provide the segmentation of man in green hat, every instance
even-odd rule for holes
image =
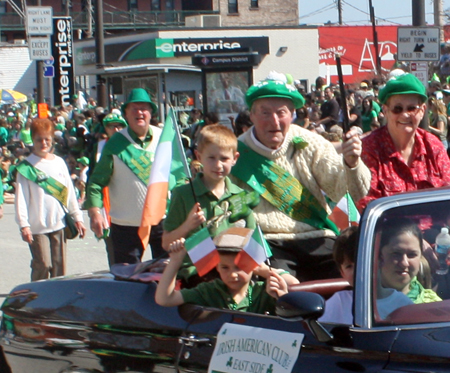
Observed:
[[[240,187],[256,190],[261,196],[261,202],[253,211],[272,249],[274,267],[286,269],[301,281],[330,277],[339,276],[332,259],[332,249],[335,237],[338,232],[336,226],[327,217],[332,212],[322,191],[332,200],[338,202],[348,190],[356,201],[366,194],[370,184],[370,172],[360,159],[361,142],[356,133],[350,132],[345,135],[347,140],[343,142],[343,156],[338,154],[332,144],[317,134],[292,124],[294,110],[304,106],[304,100],[295,87],[286,83],[282,75],[273,72],[267,79],[250,87],[246,95],[246,100],[251,112],[250,118],[253,124],[251,129],[240,136],[238,149],[240,156],[232,171],[235,181]]]
[[[98,162],[88,182],[85,206],[88,210],[91,221],[91,228],[97,237],[105,237],[109,226],[101,209],[103,208],[102,189],[108,186],[110,203],[110,234],[114,248],[114,263],[136,263],[140,262],[145,249],[138,235],[138,229],[141,223],[142,212],[146,194],[150,171],[156,149],[161,133],[159,128],[150,126],[150,118],[157,113],[157,106],[151,100],[145,89],[137,88],[131,91],[127,100],[122,106],[122,112],[128,126],[113,135],[109,141],[105,144]],[[151,230],[150,242],[154,258],[164,253],[161,245],[162,227],[158,226]]]

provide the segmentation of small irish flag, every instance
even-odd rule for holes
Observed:
[[[185,247],[190,258],[197,270],[199,276],[204,276],[211,270],[219,263],[219,255],[215,245],[211,237],[207,228],[205,227],[185,240]]]
[[[270,248],[268,244],[264,238],[259,225],[258,225],[247,243],[244,247],[238,254],[235,260],[235,264],[241,269],[247,273],[251,272],[269,258],[272,254]]]
[[[329,219],[333,221],[339,229],[339,230],[343,230],[351,225],[359,225],[360,215],[353,200],[348,192],[347,192],[343,198],[337,203],[329,217]]]

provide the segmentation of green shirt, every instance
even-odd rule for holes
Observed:
[[[196,198],[204,212],[207,222],[214,218],[224,214],[226,211],[226,200],[232,196],[244,190],[232,183],[228,177],[225,178],[225,193],[221,198],[217,198],[205,185],[202,180],[203,174],[199,173],[193,181],[193,187]],[[164,222],[164,230],[169,232],[174,230],[180,226],[185,221],[195,202],[191,187],[188,183],[175,188],[172,193],[169,210],[166,218]],[[228,218],[221,219],[220,224],[213,223],[209,230],[212,236],[214,236],[233,225]],[[252,212],[245,219],[245,227],[253,230],[256,226],[256,222]],[[201,230],[200,226],[197,230]]]
[[[0,127],[0,146],[7,144],[9,136],[8,130],[6,128],[2,127]]]
[[[263,314],[269,313],[275,316],[275,306],[276,300],[267,293],[265,289],[265,282],[260,281],[250,283],[246,297],[238,304],[233,299],[226,286],[221,279],[216,279],[212,281],[201,283],[193,289],[182,289],[181,292],[184,302],[198,305],[206,307],[211,307]]]
[[[103,149],[101,157],[99,161],[96,165],[94,171],[90,177],[88,183],[86,195],[86,200],[83,206],[84,210],[93,207],[103,208],[102,193],[103,188],[109,185],[114,169],[114,152],[113,147],[114,141],[113,139],[117,136],[124,136],[119,133],[115,133],[108,142]],[[146,136],[143,141],[132,131],[130,127],[127,127],[128,134],[137,144],[144,148],[149,145],[153,137],[153,133],[150,127]]]

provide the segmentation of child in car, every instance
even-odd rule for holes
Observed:
[[[191,289],[175,290],[175,284],[178,271],[186,254],[186,250],[184,246],[184,238],[178,239],[169,245],[170,260],[157,287],[155,299],[158,304],[164,306],[176,306],[186,303],[190,303],[208,307],[223,308],[232,310],[243,311],[265,314],[274,314],[276,299],[288,292],[288,285],[299,283],[297,279],[292,276],[286,271],[273,269],[264,264],[260,266],[252,272],[247,273],[236,266],[235,261],[236,256],[243,248],[248,241],[253,231],[250,229],[233,227],[222,232],[213,239],[218,251],[220,259],[217,270],[221,278],[208,282],[204,282]],[[254,274],[266,279],[267,284],[262,281],[251,281]]]

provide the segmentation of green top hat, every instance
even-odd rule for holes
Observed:
[[[379,100],[384,105],[390,97],[396,95],[414,94],[419,96],[424,103],[427,99],[426,88],[417,77],[411,74],[407,73],[399,76],[388,81],[384,88],[381,89],[378,96]]]
[[[119,123],[123,125],[125,127],[129,126],[128,125],[125,119],[120,115],[114,113],[110,113],[103,118],[102,122],[103,126],[106,126],[111,123]]]
[[[148,103],[151,105],[152,110],[152,114],[156,114],[157,112],[157,108],[156,104],[152,102],[146,90],[142,88],[134,88],[130,93],[128,97],[128,100],[123,104],[121,108],[123,116],[124,114],[125,116],[125,109],[128,104],[137,102]]]
[[[293,85],[287,83],[285,79],[281,79],[276,76],[280,75],[282,74],[277,74],[274,79],[270,78],[259,82],[249,88],[246,94],[246,103],[250,109],[255,101],[259,99],[266,98],[285,98],[291,100],[294,104],[295,109],[302,108],[305,102],[303,97]]]

